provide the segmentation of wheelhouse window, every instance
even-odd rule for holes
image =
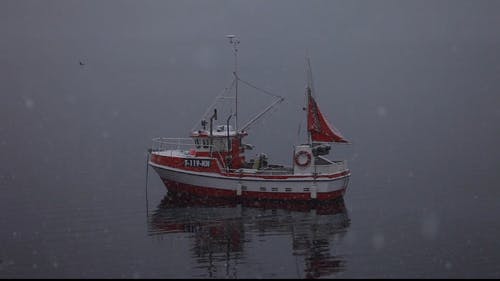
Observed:
[[[196,149],[201,150],[208,150],[209,148],[209,140],[206,138],[194,138],[194,142]]]
[[[199,138],[194,138],[194,142],[196,149],[201,150],[209,150],[211,146],[212,147],[212,151],[217,152],[226,152],[228,151],[227,138],[217,137],[210,138],[204,137],[197,137]],[[231,146],[231,139],[229,143]]]
[[[206,149],[210,148],[209,147],[209,143],[208,139],[204,138],[202,140],[203,144],[203,148]]]

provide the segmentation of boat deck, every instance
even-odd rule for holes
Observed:
[[[246,163],[246,167],[238,169],[231,170],[228,172],[234,173],[238,173],[254,175],[294,175],[294,169],[291,167],[281,165],[271,164],[266,165],[268,166],[257,168],[253,168],[252,163]],[[318,175],[331,174],[337,173],[346,170],[347,166],[345,161],[332,161],[320,156],[315,158],[314,162],[316,167],[315,171]],[[204,159],[212,159],[212,157],[201,157],[192,155],[189,150],[173,149],[171,150],[167,150],[153,151],[152,153],[157,155],[169,157],[189,158]]]
[[[293,173],[293,168],[289,167],[275,168],[271,167],[267,167],[259,169],[243,168],[235,170],[233,171],[237,173],[250,174],[273,175],[288,175],[286,174],[292,175]]]

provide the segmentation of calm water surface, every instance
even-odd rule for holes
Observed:
[[[82,163],[77,170],[74,165],[66,168],[49,158],[45,166],[7,173],[2,179],[0,271],[0,277],[198,277],[241,278],[288,277],[292,278],[353,277],[499,277],[500,245],[497,238],[500,228],[497,184],[474,185],[460,184],[451,186],[439,177],[430,182],[393,170],[392,177],[381,180],[362,172],[363,165],[352,164],[353,175],[345,199],[321,205],[287,204],[260,202],[237,204],[229,202],[182,200],[169,196],[156,174],[150,169],[147,202],[145,192],[145,152],[116,157],[115,161]],[[119,152],[102,150],[102,154]]]

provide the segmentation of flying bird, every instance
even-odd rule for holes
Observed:
[[[79,61],[79,64],[82,66],[86,64],[81,61]]]

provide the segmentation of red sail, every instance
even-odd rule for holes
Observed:
[[[308,121],[307,128],[311,135],[311,140],[314,142],[331,142],[348,143],[348,141],[332,126],[328,123],[326,119],[320,111],[318,106],[316,102],[312,96],[310,92],[308,92]]]

